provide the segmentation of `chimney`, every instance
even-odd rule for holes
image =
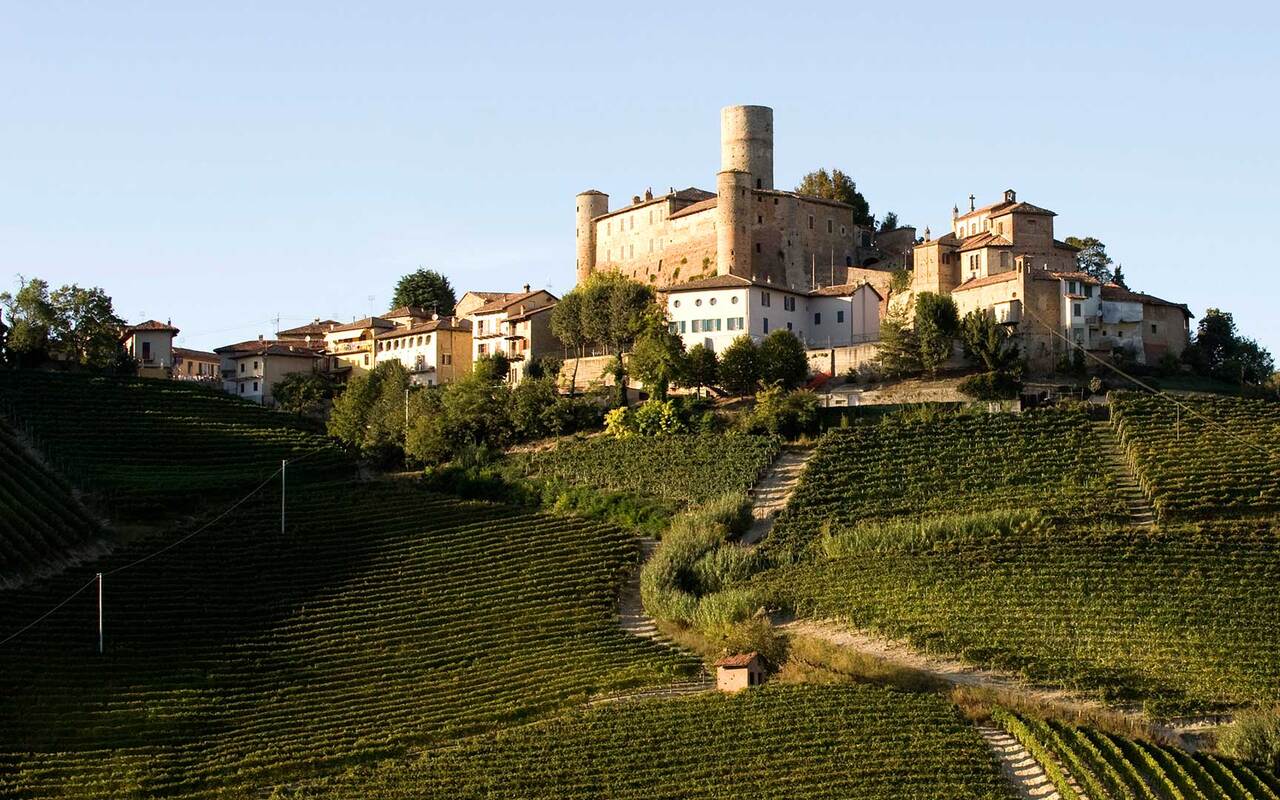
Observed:
[[[1012,203],[1016,202],[1016,192],[1012,189],[1007,189],[1004,194],[1004,198],[1006,203]]]
[[[637,195],[633,196],[633,206],[634,204],[638,204],[642,201],[640,195]]]
[[[528,292],[529,294],[531,287],[529,286],[531,285],[527,283],[523,285],[523,292],[527,294]]]
[[[931,232],[929,227],[926,227],[924,233],[924,239],[926,242],[930,241],[930,236]]]
[[[645,190],[644,197],[645,200],[648,201],[653,199],[653,192],[651,187]]]
[[[258,339],[260,342],[264,340],[264,338],[263,334],[259,334]]]

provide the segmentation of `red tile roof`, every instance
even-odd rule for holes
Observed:
[[[375,338],[379,340],[395,338],[440,330],[470,331],[471,325],[469,320],[452,317],[445,317],[435,320],[430,320],[407,327],[401,327],[384,333],[378,334]]]
[[[809,292],[809,296],[848,296],[854,294],[864,286],[871,290],[879,299],[884,300],[883,296],[877,291],[873,285],[865,281],[823,287]]]
[[[749,666],[752,662],[756,661],[759,657],[757,652],[752,651],[747,653],[730,655],[725,656],[717,660],[713,665],[717,667],[736,668],[744,668]]]
[[[317,320],[294,328],[278,331],[277,336],[283,339],[292,338],[303,338],[307,336],[321,336],[329,330],[342,324],[335,320]]]
[[[170,331],[177,335],[179,329],[167,323],[163,323],[156,320],[148,320],[134,325],[128,326],[123,330],[127,333],[138,331]]]
[[[368,317],[348,324],[336,326],[327,332],[343,332],[368,328],[391,328],[395,326],[394,322],[378,317]]]
[[[976,249],[986,247],[1009,247],[1013,244],[1010,240],[1004,237],[988,231],[964,239],[960,244],[960,251]]]
[[[1186,304],[1176,304],[1151,295],[1135,292],[1113,283],[1109,283],[1102,286],[1100,295],[1102,300],[1117,302],[1137,302],[1149,305],[1158,305],[1181,309],[1188,318],[1195,318]]]
[[[506,294],[501,298],[485,304],[472,311],[469,315],[479,315],[499,313],[516,304],[546,291],[539,289],[530,291]],[[556,300],[555,296],[548,293],[552,300]]]
[[[313,357],[321,357],[321,353],[314,347],[309,347],[295,341],[267,340],[250,340],[216,348],[214,352],[221,355],[227,355],[233,358],[239,358],[254,355],[267,355]]]
[[[953,289],[953,291],[961,291],[978,288],[1008,281],[1016,278],[1019,273],[1015,270],[1011,270],[968,280]]]
[[[172,350],[174,356],[186,359],[202,361],[211,361],[215,362],[219,361],[219,356],[213,352],[201,351],[178,347],[174,347]]]
[[[714,209],[717,205],[717,197],[712,197],[708,199],[693,203],[669,215],[668,219],[674,219],[693,215],[707,210]]]

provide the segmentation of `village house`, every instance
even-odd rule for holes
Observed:
[[[397,360],[409,371],[411,382],[420,385],[440,385],[449,383],[470,372],[472,363],[471,322],[453,317],[445,317],[416,322],[378,334],[376,340],[375,363]]]
[[[292,328],[277,331],[276,339],[291,342],[301,342],[315,349],[323,348],[325,335],[334,328],[343,324],[335,320],[322,320],[315,318],[312,322]]]
[[[407,306],[394,309],[379,316],[369,317],[350,323],[328,327],[323,334],[324,349],[328,357],[326,368],[340,380],[370,371],[377,363],[377,339],[383,334],[431,320],[433,313],[425,309]]]
[[[208,382],[220,382],[221,359],[216,353],[201,351],[178,347],[173,347],[173,363],[172,374],[175,379]]]
[[[180,331],[167,322],[163,323],[156,320],[148,320],[141,323],[124,328],[121,334],[121,343],[126,352],[138,362],[138,377],[168,379],[174,363],[173,348],[173,340]]]
[[[511,364],[508,380],[518,383],[526,375],[529,364],[546,356],[563,357],[563,348],[550,331],[550,312],[557,301],[557,297],[545,290],[532,290],[526,284],[521,292],[504,294],[481,305],[472,307],[467,315],[472,341],[472,360],[499,353],[505,355]]]
[[[324,357],[320,351],[301,343],[260,338],[217,348],[214,352],[219,356],[223,390],[230,394],[268,406],[275,405],[271,387],[289,374],[317,372]]]
[[[799,290],[767,281],[755,281],[733,275],[720,275],[662,288],[658,291],[664,302],[670,331],[681,336],[687,350],[699,343],[718,353],[744,333],[759,341],[775,330],[791,330],[808,348],[844,347],[878,338],[882,297],[869,283],[830,286],[815,290]]]
[[[766,672],[764,662],[756,651],[747,653],[726,656],[717,660],[714,665],[716,672],[716,689],[722,692],[735,692],[762,684],[765,680]]]

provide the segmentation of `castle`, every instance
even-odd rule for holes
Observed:
[[[858,269],[872,246],[872,232],[855,224],[851,205],[774,188],[773,164],[773,111],[766,106],[729,106],[721,110],[721,164],[714,193],[693,187],[655,197],[651,191],[632,198],[632,204],[610,211],[608,195],[591,189],[576,197],[576,270],[579,283],[594,271],[613,270],[654,286],[667,286],[701,278],[730,275],[804,291],[868,279],[887,287],[888,272]]]

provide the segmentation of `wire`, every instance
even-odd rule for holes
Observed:
[[[36,619],[19,630],[0,641],[0,647],[34,627],[38,624],[43,621],[72,600],[87,588],[97,581],[97,574],[90,580],[59,603]]]

